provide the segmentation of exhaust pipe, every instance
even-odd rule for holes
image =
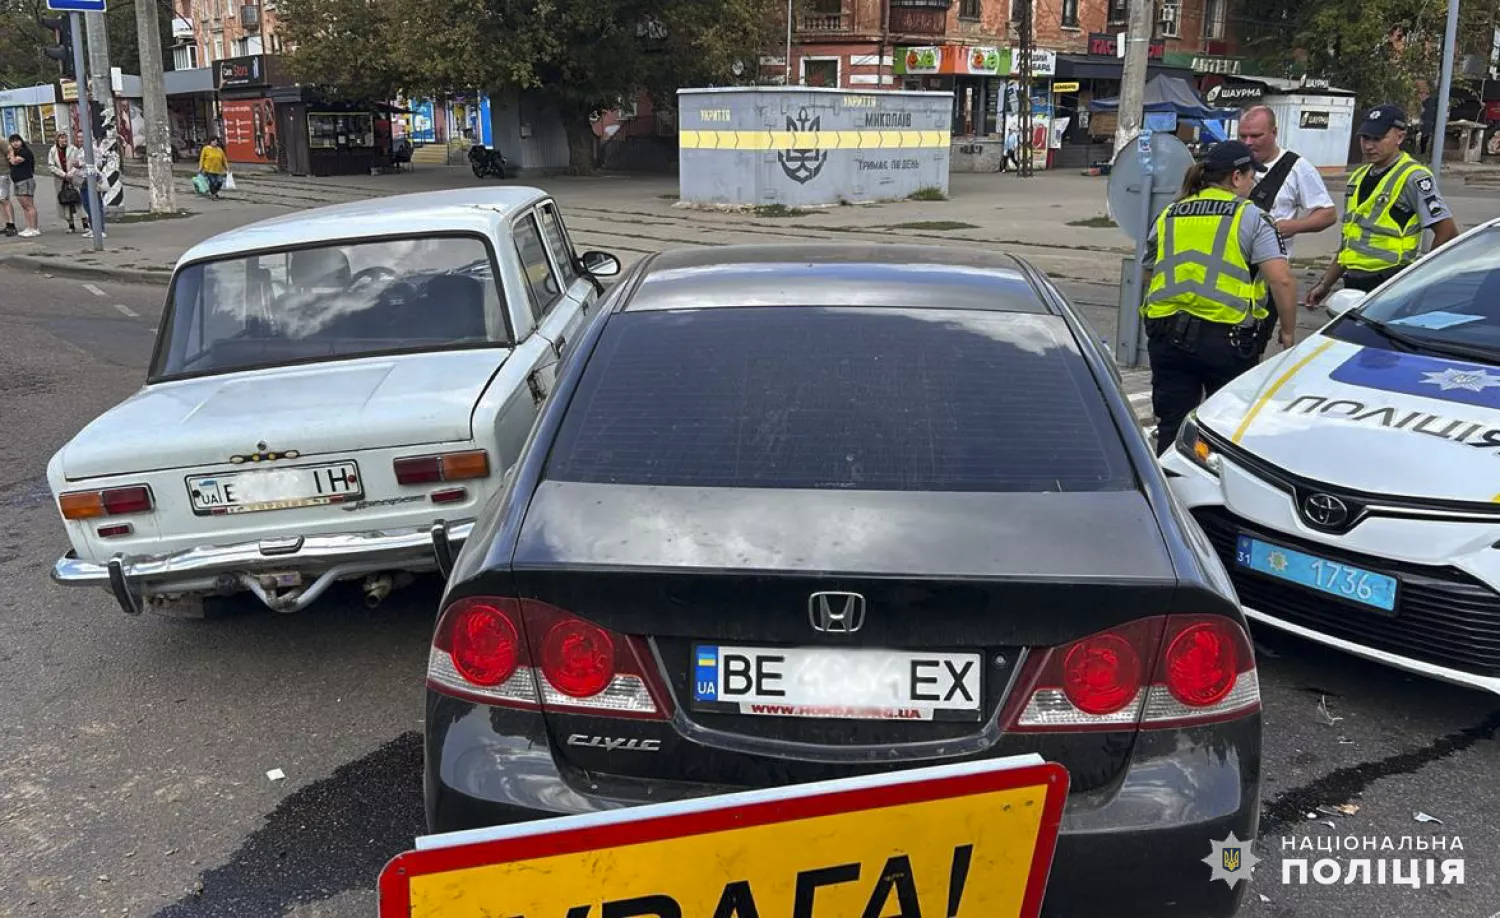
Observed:
[[[368,608],[373,609],[379,606],[390,593],[394,585],[389,575],[382,574],[367,577],[363,585],[365,596],[365,603]]]

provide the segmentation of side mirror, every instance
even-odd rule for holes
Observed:
[[[1337,317],[1351,310],[1361,304],[1365,299],[1367,294],[1361,291],[1344,288],[1334,292],[1327,297],[1324,304],[1325,309],[1330,316]]]
[[[608,253],[597,251],[587,251],[579,258],[583,270],[595,277],[610,277],[620,274],[622,266],[618,258]]]

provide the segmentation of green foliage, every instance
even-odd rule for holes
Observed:
[[[40,27],[38,17],[47,14],[44,2],[40,0],[0,0],[0,82],[15,87],[29,86],[55,81],[59,76],[58,62],[44,56],[41,49],[54,41],[52,31]]]
[[[139,75],[141,71],[139,61],[139,42],[135,6],[136,0],[110,0],[105,17],[111,66],[121,68],[124,73]],[[172,54],[171,49],[176,42],[172,34],[172,19],[175,13],[169,0],[155,0],[157,7],[157,19],[164,67],[171,70]]]
[[[1415,114],[1419,111],[1418,83],[1425,80],[1435,91],[1439,75],[1448,0],[1241,0],[1237,18],[1244,50],[1257,73],[1294,78],[1306,75],[1328,78],[1334,85],[1356,91],[1361,107],[1393,101]],[[1460,8],[1459,48],[1481,43],[1493,22],[1496,0],[1466,0]]]
[[[739,83],[731,68],[737,60],[753,73],[759,52],[773,42],[781,0],[379,0],[284,0],[288,40],[297,44],[295,66],[302,79],[358,95],[393,95],[396,89],[418,98],[481,89],[497,95],[507,89],[531,90],[561,113],[568,132],[574,172],[592,171],[594,138],[588,118],[644,91],[669,104],[677,87]]]

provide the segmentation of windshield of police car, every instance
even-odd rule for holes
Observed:
[[[509,344],[503,298],[494,276],[489,248],[479,236],[448,235],[378,239],[257,253],[185,266],[173,279],[167,314],[150,376],[154,379],[228,372],[328,360],[457,347]]]
[[[1385,290],[1369,298],[1359,309],[1361,316],[1383,324],[1408,339],[1440,347],[1445,344],[1493,353],[1500,362],[1500,227],[1494,227],[1449,243],[1407,270]]]

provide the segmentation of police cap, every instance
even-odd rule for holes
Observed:
[[[1204,156],[1202,162],[1206,172],[1213,174],[1226,174],[1238,171],[1255,165],[1254,157],[1248,145],[1236,140],[1229,140],[1212,146]]]
[[[1393,104],[1384,104],[1371,109],[1365,114],[1365,118],[1357,131],[1359,135],[1374,138],[1384,137],[1393,128],[1404,130],[1408,128],[1409,124],[1406,114],[1401,107]]]

